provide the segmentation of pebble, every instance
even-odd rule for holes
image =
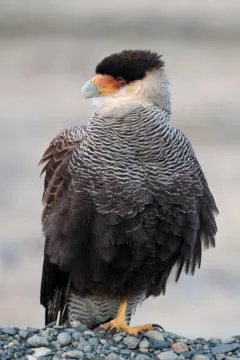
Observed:
[[[215,355],[219,353],[227,353],[233,351],[234,351],[240,348],[240,344],[236,343],[232,344],[220,344],[212,348],[212,354]]]
[[[88,342],[86,340],[82,339],[81,339],[78,346],[79,349],[81,350],[85,349],[83,348],[88,345]]]
[[[122,349],[120,352],[121,354],[126,355],[130,355],[131,353],[131,351],[127,349]]]
[[[7,334],[13,336],[17,334],[17,332],[15,328],[7,327],[0,327],[0,332],[4,333],[2,334]]]
[[[78,341],[74,341],[71,343],[72,347],[77,348],[79,344]]]
[[[135,360],[150,360],[151,359],[148,355],[142,354],[140,354],[136,356]]]
[[[171,348],[172,350],[178,353],[186,352],[188,351],[188,347],[185,342],[177,342],[173,344],[172,343]]]
[[[160,350],[169,348],[170,346],[168,342],[164,340],[155,340],[149,339],[150,348],[155,349],[156,349]]]
[[[139,342],[139,339],[137,337],[133,336],[128,336],[124,338],[123,341],[124,345],[128,347],[130,349],[134,349],[138,346]]]
[[[64,352],[62,356],[63,357],[78,359],[80,359],[84,358],[84,353],[81,351],[74,350],[72,351]]]
[[[34,335],[32,336],[27,339],[27,343],[32,347],[48,346],[49,344],[48,340],[42,336],[38,335]]]
[[[216,338],[212,338],[208,340],[210,341],[209,342],[213,344],[219,344],[219,340]]]
[[[89,338],[88,343],[93,346],[97,346],[99,344],[99,340],[95,337],[96,338]]]
[[[105,360],[118,360],[119,359],[118,355],[112,353],[110,354],[106,357],[105,356]]]
[[[225,359],[226,356],[220,353],[215,355],[216,359],[217,360],[221,360]]]
[[[165,337],[169,337],[175,340],[180,339],[183,337],[179,335],[171,332],[167,332],[165,331],[160,333]]]
[[[56,341],[52,341],[50,344],[50,346],[56,348],[58,350],[62,349],[61,348],[61,345]]]
[[[29,355],[27,356],[28,360],[32,360],[39,359],[41,357],[47,356],[51,354],[53,352],[49,349],[44,347],[39,347],[34,349],[34,353],[31,355]]]
[[[199,354],[197,354],[193,356],[192,359],[193,360],[209,360],[211,359],[207,356],[201,355]]]
[[[93,351],[92,350],[92,346],[88,344],[88,345],[85,346],[83,350],[85,353]]]
[[[27,338],[28,334],[28,332],[24,330],[20,330],[19,332],[19,336],[24,339]]]
[[[71,340],[71,335],[67,332],[63,332],[59,334],[58,333],[57,339],[58,343],[62,346],[66,346],[70,344]]]
[[[115,336],[114,334],[113,339],[115,343],[119,343],[123,338],[124,337],[118,334],[116,335]]]
[[[82,333],[77,331],[78,332],[73,333],[72,338],[73,339],[77,341],[79,341],[82,336]]]
[[[169,337],[167,337],[166,340],[166,342],[167,340],[169,344],[173,344],[174,342],[174,340]]]
[[[235,338],[232,337],[228,338],[222,339],[222,343],[225,344],[231,344],[235,342],[237,340]]]
[[[156,330],[151,330],[147,331],[145,334],[144,332],[144,336],[154,340],[165,340],[163,334]]]
[[[111,348],[111,352],[112,351],[119,353],[120,350],[119,347],[113,346],[111,346],[110,350]]]
[[[150,344],[149,345],[149,341],[145,339],[143,340],[139,343],[139,348],[142,349],[140,348],[144,348],[148,349]]]
[[[84,331],[83,335],[85,336],[92,337],[96,337],[96,335],[94,331],[92,331],[86,330],[88,331]]]
[[[156,330],[151,330],[143,334],[141,341],[137,338],[122,332],[105,338],[107,331],[99,330],[94,331],[84,328],[69,328],[65,327],[57,328],[50,326],[44,329],[37,329],[29,328],[22,330],[15,327],[1,327],[5,331],[0,332],[0,360],[61,360],[64,358],[74,359],[103,360],[172,360],[233,360],[237,358],[240,360],[240,338],[233,336],[222,340],[214,338],[207,340],[203,338],[198,338],[195,340],[191,340],[179,335],[168,332],[160,332]]]
[[[178,355],[176,354],[172,351],[168,351],[161,353],[157,355],[157,358],[160,360],[176,360],[178,359]]]

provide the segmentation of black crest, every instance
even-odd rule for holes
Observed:
[[[128,82],[141,79],[145,76],[146,72],[155,68],[160,68],[164,66],[164,63],[161,59],[161,55],[158,55],[157,53],[146,50],[125,50],[119,53],[116,53],[104,58],[96,67],[96,73],[101,74],[106,74],[110,75],[114,77],[121,76]]]

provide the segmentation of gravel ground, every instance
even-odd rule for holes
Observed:
[[[214,338],[207,340],[203,338],[189,339],[170,332],[161,332],[157,330],[152,330],[145,333],[141,339],[121,333],[106,337],[106,332],[101,330],[92,331],[85,328],[61,328],[52,326],[41,329],[28,328],[24,330],[14,327],[5,327],[0,328],[0,360],[7,360],[13,359],[24,360],[33,360],[37,359],[42,360],[58,360],[63,358],[78,359],[93,359],[121,360],[125,359],[146,360],[150,359],[161,360],[179,360],[183,359],[204,360],[214,359],[221,360],[228,360],[240,358],[240,335],[233,336],[222,340]]]

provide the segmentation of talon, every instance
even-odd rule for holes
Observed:
[[[152,324],[152,327],[159,331],[158,329],[161,329],[161,331],[165,332],[164,328],[161,326],[157,324]]]
[[[159,325],[145,324],[146,325],[134,326],[132,327],[128,325],[125,319],[127,303],[127,301],[123,299],[120,303],[120,305],[117,313],[115,318],[112,320],[104,324],[101,324],[100,327],[101,329],[108,330],[107,336],[111,335],[119,331],[121,331],[125,332],[130,335],[137,337],[141,340],[143,336],[143,332],[150,330],[153,330],[154,325],[155,326],[163,331],[165,330]]]
[[[110,329],[107,334],[107,337],[112,335],[116,333],[116,331],[117,333],[119,329],[117,328],[119,327],[115,327],[111,329]]]

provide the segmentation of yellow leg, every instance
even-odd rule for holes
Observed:
[[[127,324],[125,317],[127,305],[127,300],[123,298],[120,303],[116,317],[112,320],[104,324],[100,325],[101,330],[102,329],[109,330],[116,328],[116,332],[121,331],[125,332],[131,335],[138,336],[139,332],[144,331],[152,330],[153,329],[153,325],[152,324],[148,324],[137,326],[132,327]]]

